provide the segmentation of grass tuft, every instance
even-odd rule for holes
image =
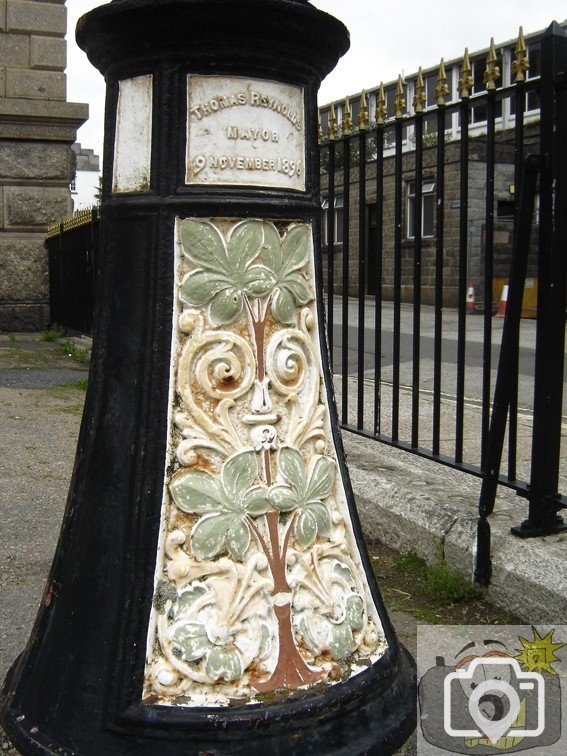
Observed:
[[[420,557],[413,551],[398,556],[395,561],[396,567],[403,573],[416,577],[420,592],[440,606],[448,607],[471,598],[477,594],[477,590],[470,580],[448,566],[442,552],[441,546],[437,563],[429,566],[424,559]]]
[[[58,386],[54,388],[65,390],[77,390],[86,391],[88,387],[88,378],[86,377],[78,380],[72,384],[63,384]]]
[[[61,335],[58,331],[50,330],[44,330],[41,335],[42,341],[47,342],[54,342],[59,339]]]
[[[68,356],[81,363],[88,363],[90,360],[90,349],[78,347],[73,341],[67,340],[60,343],[61,354],[67,354]]]

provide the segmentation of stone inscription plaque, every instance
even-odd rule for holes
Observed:
[[[271,81],[236,77],[204,76],[188,75],[188,113],[186,183],[190,185],[201,184],[242,185],[262,186],[305,191],[305,146],[304,93],[302,88]]]

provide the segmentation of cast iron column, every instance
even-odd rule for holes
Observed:
[[[363,542],[337,427],[323,321],[316,97],[318,85],[349,46],[344,25],[301,0],[116,0],[87,14],[79,24],[76,38],[108,82],[102,211],[104,224],[93,362],[74,475],[61,538],[39,616],[26,651],[12,669],[5,688],[2,722],[23,753],[131,754],[392,753],[415,727],[415,678],[412,660],[396,639],[382,603]]]

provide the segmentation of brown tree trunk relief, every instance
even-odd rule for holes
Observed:
[[[265,682],[253,682],[254,687],[261,692],[268,692],[280,689],[293,690],[321,679],[326,673],[310,669],[297,648],[293,632],[291,614],[291,590],[287,580],[287,552],[296,514],[291,515],[281,547],[279,534],[280,514],[277,510],[265,514],[269,537],[268,543],[252,518],[248,516],[247,521],[267,559],[274,584],[272,594],[274,598],[279,597],[282,601],[274,604],[274,610],[278,623],[279,652],[276,667],[269,680]],[[246,297],[247,304],[253,327],[253,334],[257,359],[257,379],[261,383],[266,379],[265,358],[265,333],[269,307],[269,301],[262,317],[260,301],[256,316]],[[267,487],[272,486],[271,452],[268,448],[262,452]]]
[[[252,518],[248,518],[248,523],[252,529],[267,559],[274,582],[272,597],[282,597],[282,604],[276,603],[274,609],[278,622],[279,650],[276,668],[267,682],[254,682],[254,687],[262,693],[280,689],[294,690],[304,685],[315,682],[324,676],[324,672],[311,670],[299,652],[294,638],[291,619],[291,591],[287,579],[287,551],[295,517],[295,513],[290,519],[284,538],[283,547],[280,548],[279,529],[280,513],[273,511],[266,514],[269,536],[269,545]]]

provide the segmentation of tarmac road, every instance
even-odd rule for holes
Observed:
[[[474,400],[481,400],[483,392],[483,341],[484,319],[481,313],[473,313],[466,317],[466,342],[465,353],[466,375],[466,397]],[[533,375],[535,358],[536,320],[523,319],[521,324],[519,374],[519,407],[531,408],[533,393]],[[444,309],[443,314],[443,340],[442,345],[443,381],[442,392],[448,395],[455,395],[457,354],[458,314],[455,309]],[[435,311],[433,307],[423,305],[421,309],[420,368],[420,388],[427,391],[433,389]],[[400,315],[400,380],[402,385],[411,386],[413,363],[413,304],[402,304]],[[382,307],[381,350],[382,380],[392,382],[394,308],[392,302],[385,302]],[[365,301],[364,334],[364,370],[373,376],[375,367],[375,311],[374,300],[369,298]],[[358,369],[358,301],[350,297],[348,304],[348,330],[347,337],[348,359],[348,374],[356,374]],[[342,332],[343,312],[342,299],[335,296],[333,310],[333,372],[340,373],[342,369],[343,336]],[[504,319],[492,318],[491,383],[493,387],[496,377]],[[567,415],[567,395],[564,411]]]

